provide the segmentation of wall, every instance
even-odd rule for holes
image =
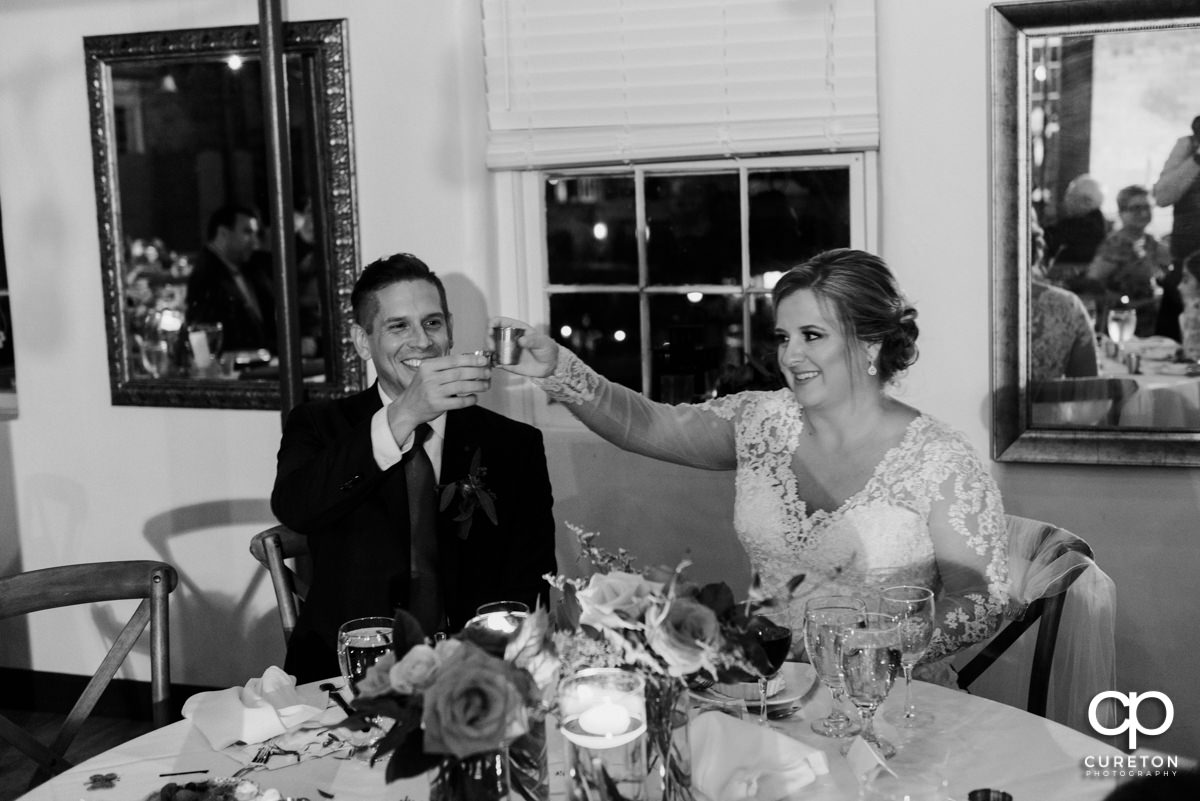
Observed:
[[[248,536],[270,522],[267,502],[280,423],[275,413],[112,407],[109,401],[81,37],[92,34],[254,22],[254,4],[243,1],[9,0],[0,17],[0,184],[21,385],[21,417],[0,427],[0,499],[14,498],[16,527],[0,540],[1,571],[105,558],[166,558],[180,566],[185,581],[173,600],[174,680],[222,686],[241,681],[283,657],[268,588],[246,550]],[[963,429],[983,454],[989,452],[989,257],[988,120],[985,0],[879,2],[882,250],[921,311],[921,358],[902,387],[903,398]],[[403,249],[419,253],[448,277],[463,349],[479,341],[491,298],[499,297],[494,260],[496,205],[482,160],[484,127],[477,3],[294,0],[287,6],[290,20],[348,16],[363,259]],[[1010,512],[1056,521],[1089,539],[1120,589],[1118,629],[1121,690],[1165,690],[1176,702],[1176,723],[1150,745],[1197,754],[1198,693],[1187,670],[1198,556],[1188,544],[1200,507],[1197,471],[994,465]],[[660,465],[616,452],[587,433],[555,430],[546,436],[559,517],[634,546],[644,562],[672,562],[692,543],[699,577],[745,581],[745,561],[731,544],[731,476]],[[0,628],[0,665],[88,673],[101,642],[88,616],[64,614],[29,634],[27,643]],[[131,675],[146,677],[144,659]]]

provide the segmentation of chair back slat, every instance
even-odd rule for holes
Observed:
[[[958,670],[957,683],[961,689],[966,689],[1001,657],[1034,623],[1038,623],[1033,655],[1027,699],[1027,711],[1045,717],[1047,710],[1053,662],[1064,605],[1065,593],[1088,564],[1081,563],[1049,583],[1042,596],[1031,601],[1020,617],[1007,623],[987,644],[983,649]],[[1011,542],[1020,529],[1028,530],[1029,525],[1040,526],[1035,553],[1039,560],[1048,564],[1058,557],[1074,552],[1093,559],[1093,550],[1082,538],[1050,524],[1007,515]]]
[[[141,600],[48,746],[8,719],[0,715],[0,739],[10,743],[39,765],[29,788],[73,765],[65,755],[101,696],[131,652],[143,632],[149,627],[151,667],[151,700],[155,726],[170,723],[169,595],[177,585],[178,577],[174,568],[163,562],[131,560],[70,565],[40,569],[0,578],[0,618],[9,618],[60,607],[129,599]]]
[[[300,607],[308,593],[308,584],[299,573],[288,568],[284,560],[307,557],[309,552],[306,538],[283,525],[278,525],[256,534],[251,541],[250,550],[253,556],[268,569],[272,582],[285,643],[289,640],[297,622]]]

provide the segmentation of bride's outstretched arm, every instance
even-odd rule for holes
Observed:
[[[672,405],[650,401],[640,394],[600,376],[566,348],[562,348],[549,337],[512,318],[494,318],[488,326],[509,325],[527,329],[519,341],[522,350],[519,363],[502,368],[530,377],[554,400],[561,402],[588,428],[622,449],[678,464],[708,469],[733,469],[736,465],[735,436],[732,410],[725,408],[736,403],[732,398],[701,405]]]

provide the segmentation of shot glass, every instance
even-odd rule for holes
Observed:
[[[518,363],[521,349],[518,343],[519,338],[524,335],[525,329],[507,326],[497,326],[492,329],[496,348],[495,363],[502,365],[513,365]]]

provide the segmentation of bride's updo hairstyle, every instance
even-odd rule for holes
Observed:
[[[880,346],[876,365],[879,379],[885,383],[916,361],[918,329],[915,309],[907,304],[897,285],[893,275],[882,259],[865,251],[850,249],[833,249],[821,253],[787,271],[773,287],[772,298],[774,309],[790,295],[801,289],[810,289],[820,301],[834,310],[849,344],[856,340]]]

